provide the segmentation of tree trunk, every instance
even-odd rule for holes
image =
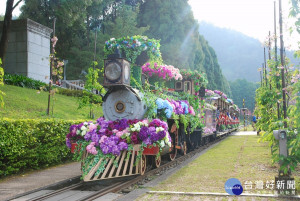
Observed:
[[[12,14],[13,8],[14,0],[7,0],[6,6],[6,10],[4,19],[3,23],[2,34],[0,44],[0,57],[4,64],[4,59],[8,44],[8,35],[10,28],[12,18]]]

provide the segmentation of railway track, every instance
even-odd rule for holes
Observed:
[[[157,174],[161,174],[167,170],[173,168],[177,166],[188,159],[192,157],[196,154],[219,142],[232,132],[238,129],[233,129],[228,131],[217,135],[217,139],[202,146],[194,150],[185,155],[179,157],[172,161],[166,163],[155,169],[148,171],[143,175],[137,176],[126,177],[115,179],[92,182],[87,183],[80,181],[74,184],[66,184],[62,187],[56,187],[56,185],[51,185],[51,187],[46,187],[41,190],[32,191],[26,194],[26,193],[21,196],[10,199],[15,201],[22,200],[36,201],[47,200],[47,201],[54,200],[66,200],[91,201],[103,196],[109,193],[116,193],[147,180],[151,180],[150,178]],[[34,196],[34,194],[38,194],[39,191],[48,191],[41,195]],[[71,197],[75,197],[75,199]],[[28,199],[25,198],[28,197]]]

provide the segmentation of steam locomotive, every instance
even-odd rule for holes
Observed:
[[[103,111],[105,119],[114,120],[126,118],[127,119],[142,119],[147,111],[147,104],[143,100],[144,94],[130,85],[130,74],[131,76],[130,63],[125,59],[121,58],[119,54],[114,54],[104,61],[104,83],[102,85],[109,89],[103,99]],[[201,128],[192,129],[190,124],[186,129],[182,123],[176,124],[174,119],[170,118],[167,121],[170,135],[172,139],[172,146],[165,149],[161,155],[168,155],[169,160],[174,160],[178,153],[185,154],[189,151],[216,139],[218,136],[217,128],[220,130],[220,122],[218,122],[217,109],[224,111],[226,110],[229,115],[234,116],[238,116],[238,110],[237,108],[230,99],[225,99],[221,91],[219,94],[215,93],[213,97],[206,97],[206,104],[202,110],[205,114],[202,121],[206,124],[205,129]],[[171,93],[170,91],[181,92],[192,95],[199,95],[203,100],[205,97],[205,89],[203,86],[198,93],[195,89],[195,84],[193,78],[185,77],[181,80],[175,81],[174,88],[170,90],[167,93]],[[160,164],[161,158],[152,157],[157,153],[145,148],[143,156],[151,157],[152,162],[157,168]],[[239,123],[238,121],[226,122],[224,120],[224,124],[235,125]],[[141,79],[145,81],[146,79]]]
[[[142,69],[148,58],[144,51],[137,57],[133,65],[119,54],[118,49],[121,45],[135,53],[134,47],[138,46],[144,50],[151,47],[150,53],[160,56],[159,45],[154,46],[155,41],[142,36],[138,36],[118,40],[112,39],[105,44],[109,48],[115,48],[116,52],[109,55],[104,61],[104,75],[103,86],[108,90],[104,96],[102,105],[104,118],[99,118],[95,124],[87,122],[72,126],[66,140],[68,145],[72,136],[79,139],[77,148],[82,155],[83,181],[90,181],[142,174],[150,167],[160,167],[162,156],[174,161],[178,154],[184,154],[218,138],[226,128],[232,129],[237,128],[239,109],[223,92],[207,90],[199,77],[193,77],[188,73],[178,79],[168,80],[168,88],[163,83],[158,90],[157,85],[165,82],[159,77],[153,80],[151,74],[142,73]],[[148,143],[143,143],[142,128],[147,131],[145,139],[158,138]],[[134,133],[138,133],[140,142],[132,138]],[[156,106],[149,104],[149,100],[155,100]],[[115,129],[114,124],[118,125],[119,129]],[[119,126],[123,121],[126,125]],[[136,131],[135,125],[141,130]],[[126,124],[130,121],[136,123]],[[159,97],[165,97],[164,101]],[[156,137],[161,134],[161,138]],[[150,131],[155,135],[150,134]]]

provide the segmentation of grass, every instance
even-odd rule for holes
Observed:
[[[252,125],[248,125],[247,124],[246,129],[243,127],[238,130],[240,131],[254,131],[254,130]],[[243,125],[242,123],[241,125]]]
[[[231,178],[236,178],[240,180],[244,188],[245,181],[251,181],[253,184],[253,189],[247,191],[250,193],[274,193],[274,191],[266,190],[265,186],[265,182],[274,180],[278,173],[278,166],[271,163],[271,158],[270,149],[266,143],[258,143],[259,136],[231,136],[226,139],[181,169],[166,180],[162,182],[151,190],[158,191],[169,191],[192,192],[213,192],[226,193],[224,185],[227,180]],[[168,200],[170,195],[164,195],[166,197],[161,197],[162,195],[146,195],[139,200],[155,200],[159,199]],[[296,191],[300,193],[300,168],[298,167],[295,172],[293,172],[296,182]],[[264,181],[264,190],[255,189],[255,181]],[[180,200],[186,200],[179,196],[175,196]],[[187,196],[194,200],[193,196]],[[268,199],[272,201],[277,199]],[[197,195],[195,198],[200,198]]]
[[[51,117],[47,116],[46,112],[48,104],[48,92],[40,92],[40,93],[36,90],[19,87],[8,85],[3,85],[5,86],[0,86],[0,90],[5,93],[4,100],[5,103],[4,108],[0,108],[0,118],[23,119],[40,119],[53,118],[70,120],[85,119],[89,119],[89,109],[88,107],[78,110],[78,98],[55,94],[53,99],[50,100],[54,103],[53,112],[52,116],[52,107],[50,110]],[[102,111],[102,107],[98,107],[94,109],[95,118],[99,117],[103,115]]]

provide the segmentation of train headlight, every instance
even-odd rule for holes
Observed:
[[[117,62],[112,62],[108,64],[105,69],[105,75],[107,79],[111,81],[115,81],[119,79],[122,73],[122,69],[120,64]]]
[[[114,58],[110,59],[105,59],[104,62],[104,81],[103,85],[107,87],[114,86],[122,85],[126,85],[130,86],[130,62],[122,58]]]

